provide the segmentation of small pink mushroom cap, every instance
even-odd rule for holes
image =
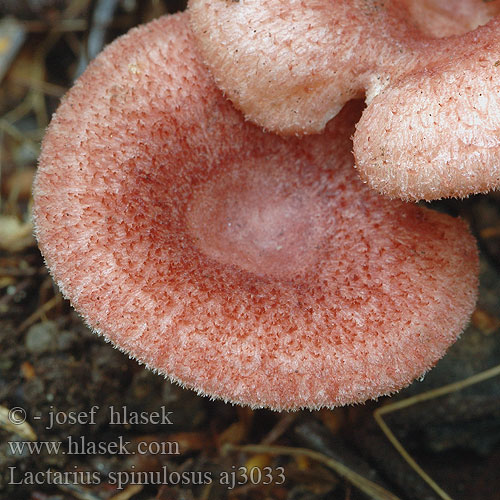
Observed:
[[[498,188],[500,183],[500,18],[471,32],[463,33],[500,11],[500,0],[485,6],[478,0],[465,0],[446,22],[444,14],[450,10],[445,1],[390,0],[383,2],[367,2],[363,0],[247,0],[236,2],[221,0],[190,0],[189,7],[191,22],[200,49],[220,88],[248,118],[268,130],[284,135],[320,133],[348,100],[365,96],[367,105],[354,137],[354,150],[356,165],[363,180],[383,194],[408,200],[429,200],[447,197],[461,197]],[[440,31],[453,37],[435,38]],[[459,2],[452,0],[451,7]]]
[[[408,10],[409,17],[407,21],[418,27],[419,31],[424,34],[434,38],[441,38],[456,35],[462,35],[477,28],[487,23],[500,12],[500,0],[400,0],[402,7]]]
[[[55,280],[93,330],[102,334],[119,348],[168,377],[203,394],[251,406],[278,409],[320,408],[359,402],[401,389],[433,366],[462,331],[474,307],[477,291],[478,259],[475,242],[463,221],[416,206],[385,200],[363,185],[353,170],[350,137],[360,113],[359,103],[352,104],[327,126],[324,134],[297,139],[268,134],[245,120],[219,92],[195,50],[185,14],[159,19],[118,39],[97,57],[65,98],[46,133],[34,190],[36,231],[41,250]]]
[[[464,34],[475,29],[479,26],[487,24],[492,18],[500,13],[500,0],[400,0],[403,7],[407,9],[409,14],[409,22],[417,26],[420,32],[428,36],[438,38],[446,37],[454,35]]]

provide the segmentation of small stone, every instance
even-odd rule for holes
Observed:
[[[46,321],[44,322],[33,325],[28,331],[26,337],[25,344],[28,351],[35,354],[39,354],[56,350],[58,343],[58,330],[56,324],[52,321]]]

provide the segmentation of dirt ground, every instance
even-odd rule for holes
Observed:
[[[359,499],[366,498],[416,500],[451,498],[458,500],[491,500],[500,498],[500,237],[500,195],[495,193],[433,204],[435,208],[466,219],[478,240],[481,254],[481,282],[479,303],[468,328],[435,369],[396,396],[358,406],[311,412],[281,413],[237,407],[197,396],[157,376],[91,333],[54,286],[31,233],[31,187],[43,132],[62,95],[86,65],[88,45],[98,48],[133,26],[184,7],[181,1],[0,0],[0,170],[1,192],[0,219],[0,498],[41,500],[210,499],[277,499],[282,500]],[[403,448],[398,452],[373,416],[382,407],[384,421]],[[420,470],[404,460],[407,453],[430,478],[425,482]],[[95,14],[99,8],[103,17],[97,23]]]

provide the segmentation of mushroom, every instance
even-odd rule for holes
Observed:
[[[356,165],[362,179],[383,194],[408,200],[429,200],[489,191],[500,186],[500,19],[496,18],[471,32],[448,38],[431,38],[417,28],[423,19],[408,19],[411,11],[418,17],[415,0],[376,2],[357,0],[316,0],[309,2],[298,0],[248,0],[237,2],[222,0],[190,0],[191,23],[203,56],[221,89],[249,119],[269,130],[282,134],[302,134],[319,133],[350,99],[366,96],[367,105],[354,136],[354,150]],[[443,31],[458,32],[467,29],[459,15],[454,21],[443,24]],[[485,16],[500,10],[500,1],[496,0],[491,8],[479,10]],[[479,4],[479,0],[467,0],[467,13]],[[429,4],[437,9],[445,3],[435,0]],[[438,29],[435,24],[427,30],[434,34]]]
[[[439,38],[462,34],[475,29],[480,26],[485,24],[500,12],[500,2],[495,0],[401,0],[403,8],[408,9],[409,16],[408,21],[414,24],[424,34],[431,37]]]
[[[478,257],[475,242],[463,221],[415,205],[383,199],[360,182],[352,168],[350,135],[360,112],[360,103],[351,103],[319,135],[285,138],[266,132],[246,120],[219,91],[196,52],[185,13],[158,19],[119,38],[99,55],[63,100],[45,135],[34,191],[34,217],[39,245],[56,282],[91,328],[122,350],[158,372],[203,394],[242,404],[275,409],[320,408],[359,402],[398,390],[433,366],[464,328],[473,309],[477,292]]]

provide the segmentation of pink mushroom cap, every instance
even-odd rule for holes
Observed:
[[[34,192],[34,215],[39,245],[56,282],[91,328],[122,350],[171,379],[207,395],[247,405],[277,409],[320,408],[359,402],[398,390],[433,366],[464,328],[476,302],[478,259],[475,242],[464,221],[417,206],[385,200],[359,182],[352,165],[350,136],[361,109],[354,102],[326,127],[324,134],[298,139],[268,134],[246,120],[218,90],[196,52],[185,13],[156,20],[116,40],[101,53],[65,97],[45,135]]]
[[[409,15],[408,22],[417,26],[420,32],[430,37],[441,38],[456,35],[464,34],[475,29],[479,26],[487,24],[492,18],[500,13],[500,0],[400,0],[403,8],[407,9]]]
[[[480,0],[463,0],[463,5],[455,9],[450,21],[445,16],[458,1],[454,0],[445,8],[446,1],[389,0],[384,2],[367,2],[363,0],[248,0],[237,2],[222,0],[190,0],[189,7],[192,27],[196,35],[199,47],[220,88],[248,118],[266,129],[285,135],[319,133],[350,99],[366,96],[367,107],[354,134],[355,163],[360,175],[371,187],[388,196],[411,200],[461,197],[498,188],[500,183],[500,18],[470,32],[462,33],[500,11],[500,0],[484,6]],[[440,32],[462,34],[447,38],[431,38]]]

